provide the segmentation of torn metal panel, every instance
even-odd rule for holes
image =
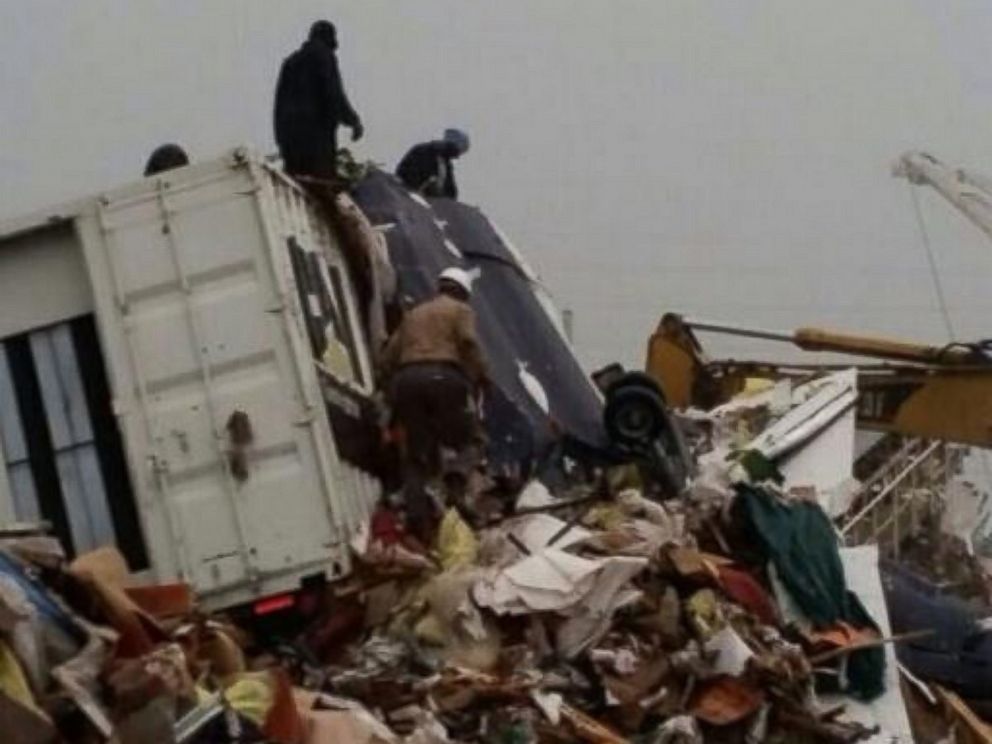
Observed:
[[[759,435],[747,448],[757,450],[771,459],[776,459],[788,487],[814,487],[820,504],[832,518],[845,512],[849,506],[854,459],[855,421],[857,394],[857,370],[849,369],[800,386],[792,392],[793,408]]]
[[[397,180],[381,172],[373,172],[353,191],[353,197],[373,224],[391,226],[385,233],[391,261],[398,275],[399,293],[405,303],[416,303],[433,295],[440,270],[456,264],[477,273],[472,300],[478,319],[479,333],[495,385],[483,404],[484,423],[490,440],[490,458],[497,468],[540,459],[555,447],[558,427],[568,443],[597,450],[607,443],[601,422],[602,406],[598,393],[579,365],[565,337],[547,310],[545,298],[533,275],[482,212],[475,208],[452,200],[415,198]],[[450,249],[455,246],[462,260]]]
[[[808,441],[855,405],[857,384],[856,370],[851,369],[797,387],[793,392],[792,400],[793,408],[752,442],[750,448],[755,449],[771,459],[782,457]]]

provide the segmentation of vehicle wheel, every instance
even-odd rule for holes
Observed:
[[[627,371],[607,386],[605,392],[605,396],[607,400],[619,390],[630,387],[640,387],[651,391],[660,397],[663,403],[665,402],[665,396],[659,383],[651,376],[645,372],[635,371]]]
[[[639,384],[614,387],[608,396],[604,412],[604,423],[610,438],[621,444],[629,446],[645,446],[657,438],[666,427],[665,405],[662,397],[655,391]]]

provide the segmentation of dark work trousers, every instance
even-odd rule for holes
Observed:
[[[280,152],[283,159],[286,172],[294,176],[306,176],[330,180],[335,178],[337,174],[337,144],[335,135],[329,136],[325,134],[319,140],[306,138],[302,136],[294,138],[285,143],[280,143]]]
[[[405,433],[404,492],[411,531],[421,540],[429,540],[437,516],[426,490],[427,483],[441,475],[441,447],[460,452],[474,444],[476,431],[476,418],[471,382],[455,364],[430,362],[404,365],[395,375],[392,386],[393,416]]]

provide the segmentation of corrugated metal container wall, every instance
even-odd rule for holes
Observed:
[[[319,208],[304,193],[301,188],[278,170],[264,168],[265,182],[271,190],[272,199],[264,198],[263,204],[275,204],[275,209],[269,216],[286,245],[287,255],[297,248],[315,259],[322,283],[329,291],[327,295],[330,305],[318,313],[329,320],[324,330],[331,342],[340,344],[346,352],[347,363],[335,367],[340,372],[336,382],[362,395],[371,395],[374,391],[374,373],[366,336],[360,324],[356,297],[344,258],[325,220],[319,214]],[[352,534],[369,515],[370,507],[379,496],[380,486],[377,480],[364,471],[338,459],[343,497],[338,502],[347,531]],[[313,296],[307,298],[311,305],[319,305],[321,301]]]
[[[336,242],[297,187],[240,149],[224,158],[170,172],[74,205],[74,237],[85,259],[100,340],[153,573],[161,580],[179,576],[191,582],[209,607],[234,604],[297,587],[301,578],[318,573],[339,574],[349,570],[348,537],[368,512],[378,490],[375,480],[338,458],[307,334],[307,295],[299,292],[300,255],[323,276],[338,323],[326,331],[343,345],[350,364],[336,381],[358,392],[369,392],[371,369],[352,289]],[[94,467],[93,434],[78,406],[71,405],[48,423],[60,475],[77,490],[64,492],[72,534],[82,549],[110,539],[107,500]],[[60,326],[28,336],[43,399],[78,400],[78,371]],[[19,424],[11,415],[0,418],[9,481],[25,477]],[[14,395],[6,352],[0,359],[0,399]],[[118,497],[111,483],[109,501]]]

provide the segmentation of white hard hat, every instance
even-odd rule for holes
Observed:
[[[450,267],[443,270],[438,277],[438,281],[449,281],[463,288],[467,293],[471,294],[473,278],[469,272],[459,267]]]

